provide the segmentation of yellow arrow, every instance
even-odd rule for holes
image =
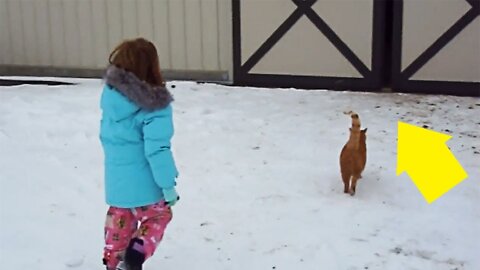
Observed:
[[[468,177],[467,174],[445,143],[452,138],[452,136],[418,127],[398,121],[398,128],[397,163],[397,176],[405,172],[409,175],[412,180],[429,204],[437,199]]]

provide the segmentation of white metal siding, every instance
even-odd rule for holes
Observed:
[[[218,71],[232,72],[231,5],[230,0],[0,0],[0,65],[43,66],[53,67],[102,68],[106,66],[109,52],[122,40],[141,36],[153,41],[158,49],[162,68],[174,70]]]

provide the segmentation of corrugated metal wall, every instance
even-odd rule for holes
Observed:
[[[88,68],[105,68],[109,52],[122,40],[141,36],[153,41],[158,47],[162,69],[185,71],[224,71],[232,74],[231,0],[0,0],[0,65]]]

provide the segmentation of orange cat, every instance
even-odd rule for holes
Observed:
[[[366,133],[367,129],[361,130],[360,127],[361,126],[359,116],[355,113],[351,113],[352,122],[352,126],[350,129],[350,136],[348,141],[342,149],[340,157],[340,164],[342,179],[344,183],[344,193],[349,193],[353,196],[355,194],[356,184],[359,178],[361,178],[361,174],[365,167],[366,163]]]

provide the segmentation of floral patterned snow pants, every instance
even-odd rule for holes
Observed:
[[[114,269],[123,257],[126,248],[132,238],[138,238],[144,241],[145,259],[152,256],[156,248],[162,239],[165,230],[172,217],[171,208],[162,201],[158,203],[142,207],[132,208],[123,208],[111,207],[108,209],[105,226],[105,238],[104,259],[107,263],[107,267]]]

